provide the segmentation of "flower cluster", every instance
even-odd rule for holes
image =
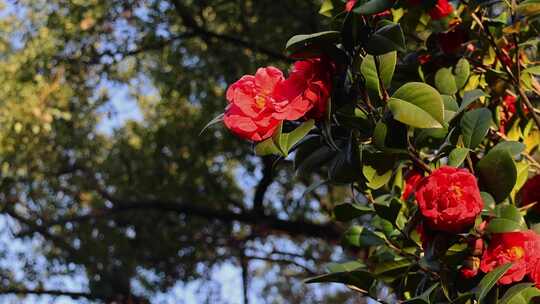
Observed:
[[[293,121],[303,118],[311,118],[318,119],[322,117],[326,111],[331,89],[332,73],[334,69],[333,65],[327,59],[309,59],[295,63],[287,79],[281,71],[274,67],[259,68],[255,75],[246,75],[229,87],[226,96],[229,103],[224,114],[224,120],[225,126],[238,136],[256,142],[261,141],[270,137],[281,122],[285,120]]]
[[[432,241],[431,235],[437,232],[454,233],[462,233],[471,228],[475,220],[482,210],[483,204],[475,177],[466,170],[443,166],[424,178],[418,173],[413,171],[407,176],[402,198],[406,199],[414,192],[423,221],[417,228],[424,248]],[[525,277],[531,280],[540,287],[540,235],[532,230],[491,234],[489,245],[484,251],[484,239],[472,237],[469,245],[471,256],[464,263],[461,269],[461,274],[468,279],[478,275],[478,270],[487,273],[499,266],[509,263],[513,263],[509,270],[498,280],[499,284],[509,284],[522,281]],[[527,205],[540,201],[540,174],[527,181],[521,190],[522,204]],[[485,221],[479,230],[483,231],[487,223]]]
[[[424,1],[350,0],[335,8],[337,1],[324,0],[320,12],[343,27],[308,35],[298,35],[290,39],[286,49],[295,58],[323,56],[296,62],[287,77],[275,67],[262,68],[253,76],[245,76],[228,89],[227,98],[229,102],[224,119],[226,126],[239,136],[254,141],[273,138],[257,145],[254,150],[258,155],[277,154],[287,157],[292,150],[297,171],[323,177],[331,187],[350,186],[352,197],[345,203],[334,206],[328,217],[343,222],[353,222],[343,241],[345,247],[365,249],[365,257],[358,264],[361,271],[344,274],[339,272],[316,278],[311,282],[339,282],[352,285],[370,293],[376,284],[388,285],[401,301],[435,298],[437,303],[463,301],[460,295],[470,296],[466,301],[483,303],[486,295],[506,291],[505,298],[517,296],[511,285],[525,281],[522,299],[540,296],[540,283],[540,236],[537,231],[540,211],[540,174],[527,180],[527,173],[539,173],[540,121],[533,106],[538,100],[530,98],[538,91],[538,56],[520,46],[519,40],[537,44],[537,35],[528,34],[526,19],[504,17],[513,12],[499,7],[493,11],[490,4],[472,7],[468,3],[444,0]],[[442,286],[440,278],[444,276],[465,278],[463,286]],[[518,15],[531,10],[520,1]],[[297,121],[286,125],[286,133],[278,126],[285,121]],[[409,279],[422,281],[421,285],[405,284]],[[493,23],[496,10],[504,10]]]

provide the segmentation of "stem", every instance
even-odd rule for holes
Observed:
[[[495,52],[505,71],[512,81],[517,88],[520,97],[523,101],[527,107],[538,129],[540,129],[540,117],[538,117],[532,104],[526,94],[521,87],[520,77],[513,74],[510,68],[502,59],[503,58],[499,49],[496,44],[495,39],[489,30],[485,27],[483,25],[481,21],[475,13],[472,13],[471,15],[473,19],[477,22],[479,26],[487,36],[488,40]],[[517,50],[518,54],[518,58],[517,65],[519,66],[519,51],[519,47]],[[516,47],[518,47],[517,37],[516,39]],[[518,66],[517,70],[519,73],[519,68]]]

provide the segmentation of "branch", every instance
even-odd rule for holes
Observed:
[[[190,29],[195,33],[207,39],[213,39],[233,44],[258,53],[264,54],[275,59],[290,62],[293,61],[281,53],[267,48],[250,41],[243,40],[239,38],[225,34],[213,32],[199,25],[197,21],[193,18],[191,13],[188,8],[183,5],[181,0],[172,0],[175,9],[182,21],[184,26]]]
[[[29,226],[34,229],[22,232],[18,236],[26,235],[35,231],[41,232],[45,232],[51,227],[59,225],[63,225],[69,222],[81,222],[96,218],[113,216],[117,214],[132,211],[147,211],[170,212],[192,216],[229,223],[232,222],[237,222],[250,225],[255,227],[261,231],[263,235],[269,233],[268,230],[295,236],[325,239],[334,242],[339,240],[342,230],[340,227],[331,223],[321,224],[300,220],[293,221],[283,220],[271,215],[259,215],[252,212],[238,213],[227,210],[221,210],[205,207],[209,204],[193,203],[186,203],[178,201],[152,200],[141,200],[129,201],[116,198],[106,193],[106,199],[114,203],[113,207],[97,209],[88,214],[63,218],[43,224],[38,227]]]
[[[61,296],[66,296],[74,298],[81,298],[81,297],[89,299],[99,299],[90,293],[82,292],[75,292],[56,290],[47,290],[39,289],[31,290],[33,289],[13,288],[9,288],[7,289],[0,289],[0,295],[14,294],[21,295],[38,295]]]
[[[537,127],[540,129],[540,117],[535,113],[535,109],[525,92],[521,87],[520,78],[512,73],[511,67],[507,65],[503,59],[503,55],[498,47],[497,47],[495,39],[487,27],[484,26],[482,22],[476,14],[472,13],[471,15],[476,22],[480,28],[486,35],[488,42],[490,43],[506,73],[517,88],[518,93],[521,99],[525,104],[529,111]],[[516,65],[519,66],[519,47],[518,47],[516,51],[518,54]],[[519,67],[517,68],[519,73]]]
[[[264,216],[264,197],[268,187],[272,184],[273,180],[273,171],[274,157],[270,156],[266,156],[262,158],[263,165],[262,170],[263,175],[256,188],[253,201],[253,211],[258,214]]]
[[[252,260],[259,260],[274,263],[283,264],[287,264],[296,266],[302,269],[308,273],[310,275],[315,275],[318,273],[307,266],[299,263],[295,261],[286,259],[257,256],[246,255],[245,258]]]

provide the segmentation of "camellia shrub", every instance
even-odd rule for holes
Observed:
[[[384,303],[533,303],[540,292],[540,177],[539,173],[540,111],[534,106],[540,103],[540,0],[515,1],[377,0],[352,1],[324,0],[320,9],[321,18],[330,18],[328,31],[296,35],[288,41],[285,51],[293,63],[287,73],[274,67],[261,67],[252,75],[246,75],[230,86],[225,94],[228,104],[222,117],[225,126],[238,136],[254,143],[254,154],[293,158],[297,174],[322,176],[326,183],[351,186],[351,200],[334,207],[332,217],[350,227],[343,235],[343,244],[357,260],[328,265],[328,273],[308,279],[307,283],[340,282],[354,290]]]

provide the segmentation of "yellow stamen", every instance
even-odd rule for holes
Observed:
[[[518,246],[514,246],[507,250],[508,254],[509,255],[511,259],[516,260],[521,259],[524,255],[524,250],[523,248]]]

